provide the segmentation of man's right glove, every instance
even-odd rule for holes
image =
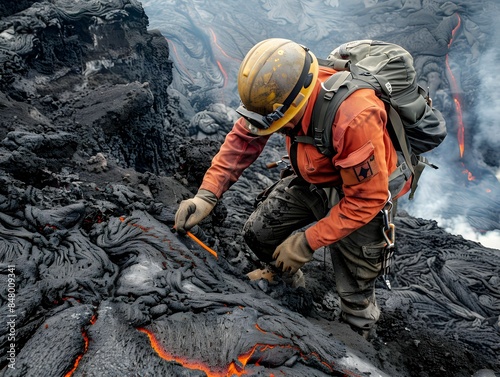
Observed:
[[[175,216],[175,229],[181,234],[185,234],[190,229],[196,225],[209,215],[217,202],[217,197],[211,191],[200,189],[194,198],[183,200],[180,204]]]
[[[276,261],[276,266],[285,272],[289,272],[294,275],[304,264],[312,260],[314,251],[309,245],[304,232],[297,232],[286,239],[276,248],[273,254],[273,257]]]

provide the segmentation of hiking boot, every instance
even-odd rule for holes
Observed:
[[[246,274],[250,280],[254,281],[264,279],[271,283],[275,283],[274,278],[278,272],[268,267],[263,268],[254,270]],[[305,288],[305,278],[302,271],[299,269],[296,273],[292,275],[286,274],[281,275],[283,281],[290,286],[294,288],[302,287]]]
[[[362,336],[363,338],[369,342],[372,342],[377,339],[377,335],[375,327],[371,327],[370,329],[362,329],[357,327],[353,325],[350,325],[351,329],[355,332]]]
[[[247,274],[250,280],[254,281],[262,279],[264,279],[271,283],[275,282],[274,279],[276,272],[272,270],[268,267],[264,267],[266,268],[258,269],[254,270],[248,273]]]

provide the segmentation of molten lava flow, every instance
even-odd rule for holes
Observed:
[[[175,44],[171,41],[169,39],[165,38],[165,39],[172,48],[175,56],[176,56],[177,65],[182,67],[183,72],[189,77],[192,83],[194,83],[194,79],[193,78],[190,74],[189,71],[182,62],[182,61],[179,57]]]
[[[448,55],[446,57],[446,66],[449,73],[451,87],[454,99],[454,104],[458,122],[457,137],[459,148],[459,155],[461,159],[464,157],[465,149],[465,126],[463,120],[460,93],[459,87],[453,74],[451,68],[449,64]],[[456,32],[458,31],[461,25],[461,20],[459,15],[457,15],[458,21],[456,27],[452,31],[452,37],[447,47],[450,48],[454,40]],[[474,176],[468,169],[464,168],[463,173],[467,175],[468,181],[476,180]]]
[[[238,361],[236,362],[231,362],[225,370],[214,370],[204,363],[197,361],[191,361],[181,357],[177,357],[167,352],[156,338],[152,332],[144,328],[138,328],[137,330],[147,335],[150,341],[152,347],[159,356],[165,360],[179,363],[186,368],[191,369],[200,370],[206,373],[210,377],[243,376],[247,374],[245,368],[251,359],[263,353],[267,350],[270,350],[276,347],[294,348],[292,345],[281,345],[259,344],[254,345],[251,350],[237,357]],[[311,356],[315,358],[329,370],[333,370],[332,366],[321,360],[318,354],[313,354],[308,357],[303,357],[306,359],[311,357]],[[255,361],[255,365],[259,365],[260,358]],[[346,372],[348,376],[355,376]]]
[[[218,45],[216,35],[212,29],[210,27],[210,32],[212,36],[214,45],[220,50],[222,54],[228,58],[232,58]],[[228,76],[220,61],[216,60],[217,64],[219,68],[219,69],[223,75],[224,79],[223,87],[227,87],[226,86],[228,80]]]
[[[245,370],[244,369],[250,359],[257,350],[261,351],[265,351],[267,349],[271,349],[275,347],[271,345],[265,345],[257,344],[248,352],[244,354],[238,356],[238,363],[232,362],[229,366],[227,371],[226,376],[232,376],[234,375],[241,376],[245,374]],[[255,364],[258,365],[258,362]]]
[[[267,333],[267,331],[263,330],[260,326],[256,324],[255,326],[257,330],[263,333]],[[275,335],[281,338],[283,337],[277,334],[273,334]]]
[[[222,55],[229,59],[236,60],[226,53],[224,49],[219,45],[217,41],[217,37],[214,31],[210,28],[209,29],[212,37],[213,43],[218,50],[222,53]],[[221,60],[216,60],[217,65],[224,78],[223,84],[222,88],[226,88],[228,81],[228,75],[222,64]],[[222,100],[223,104],[226,101]]]
[[[223,88],[225,88],[228,80],[228,76],[220,61],[218,60],[217,59],[217,64],[219,68],[219,69],[223,75],[224,79]]]
[[[459,148],[460,158],[463,158],[464,154],[465,146],[465,129],[462,116],[462,112],[460,102],[458,98],[457,99],[458,95],[455,96],[454,101],[456,111],[458,118],[458,124],[457,137],[459,145]]]
[[[200,370],[204,372],[210,377],[223,377],[228,375],[228,372],[224,371],[216,371],[212,370],[209,366],[200,362],[190,361],[186,359],[172,355],[165,351],[160,343],[156,338],[152,332],[144,328],[138,328],[137,330],[147,335],[150,341],[152,347],[159,356],[163,359],[169,361],[177,362],[186,368],[191,369]],[[245,373],[239,372],[237,374],[239,377]]]
[[[241,60],[234,58],[229,55],[224,51],[222,47],[218,45],[217,38],[215,32],[211,28],[209,29],[212,36],[214,45],[219,49],[224,56],[228,58],[238,62],[239,64],[241,61]]]
[[[83,352],[79,355],[78,356],[75,361],[72,369],[67,373],[66,373],[65,377],[71,377],[77,368],[81,359],[82,359],[83,355],[87,352],[89,343],[89,339],[86,332],[84,331],[82,331],[82,335],[84,340],[84,348]]]

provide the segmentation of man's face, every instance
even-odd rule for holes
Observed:
[[[289,130],[294,128],[299,122],[302,118],[305,112],[307,106],[307,102],[291,120],[282,127],[278,132],[285,133]]]

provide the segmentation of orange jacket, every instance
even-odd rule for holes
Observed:
[[[318,152],[314,145],[299,143],[297,147],[297,163],[300,175],[308,182],[324,186],[342,186],[344,197],[331,210],[328,215],[307,229],[305,233],[309,244],[313,250],[336,242],[371,221],[384,206],[388,198],[388,175],[396,169],[397,156],[386,128],[387,116],[382,101],[369,89],[361,89],[355,92],[342,103],[335,117],[332,132],[333,145],[336,153],[333,157],[327,157]],[[208,190],[220,197],[260,155],[270,136],[251,136],[244,126],[245,120],[241,117],[234,125],[206,173],[200,188]],[[310,123],[312,112],[321,84],[336,71],[320,67],[318,82],[308,102],[302,121],[302,128],[297,135],[306,135]],[[291,139],[287,137],[287,149],[290,154]]]

